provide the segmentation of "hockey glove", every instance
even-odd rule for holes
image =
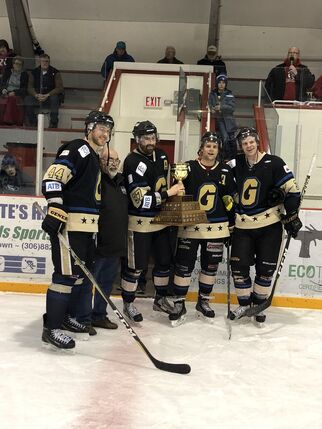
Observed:
[[[47,213],[42,223],[42,229],[49,234],[50,237],[57,235],[64,227],[67,221],[68,215],[63,205],[54,203],[48,205]]]
[[[275,187],[271,189],[268,194],[267,201],[269,207],[274,207],[278,205],[283,203],[285,199],[285,192],[284,190],[280,188]]]
[[[285,215],[281,215],[281,220],[284,227],[288,234],[289,234],[294,238],[296,238],[298,233],[302,226],[302,223],[298,216],[298,212],[296,210]]]

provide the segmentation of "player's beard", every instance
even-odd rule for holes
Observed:
[[[147,155],[151,155],[153,153],[155,149],[155,145],[153,144],[149,144],[144,146],[143,145],[139,145],[140,151],[145,154]]]
[[[113,168],[107,168],[107,171],[106,171],[110,178],[112,179],[117,175],[118,171],[117,169]]]

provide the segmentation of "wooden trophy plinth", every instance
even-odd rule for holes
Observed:
[[[192,195],[188,195],[178,196],[178,195],[169,198],[161,207],[160,214],[155,216],[153,223],[175,226],[183,226],[194,225],[200,223],[208,223],[207,219],[206,212],[200,209],[199,201],[194,201]]]

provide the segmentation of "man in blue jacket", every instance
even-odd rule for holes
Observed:
[[[122,62],[135,62],[134,58],[126,52],[126,43],[123,41],[118,41],[115,48],[114,52],[106,57],[101,69],[101,73],[105,80],[106,80],[109,74],[110,70],[112,70],[113,69],[113,65],[115,61]]]

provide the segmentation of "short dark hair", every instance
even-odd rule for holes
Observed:
[[[39,54],[39,59],[44,58],[46,58],[50,60],[50,56],[48,54],[44,53],[40,55]]]
[[[4,39],[0,39],[0,48],[1,48],[5,47],[9,52],[9,46],[8,42]]]

